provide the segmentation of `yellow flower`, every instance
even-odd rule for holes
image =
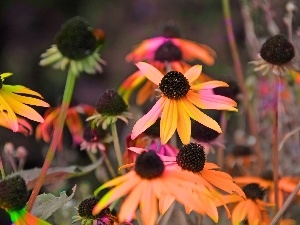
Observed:
[[[235,101],[229,98],[222,96],[213,94],[213,88],[217,87],[228,86],[225,82],[219,81],[211,81],[193,85],[192,84],[199,76],[202,70],[202,66],[198,65],[193,66],[183,74],[177,71],[171,71],[164,75],[158,70],[150,64],[142,62],[136,64],[146,77],[158,86],[161,92],[161,96],[149,112],[136,122],[133,128],[131,138],[134,139],[154,123],[161,115],[160,134],[162,144],[166,144],[174,133],[176,129],[182,142],[185,144],[189,143],[191,134],[191,124],[190,117],[202,124],[220,133],[221,133],[221,129],[217,122],[199,110],[198,108],[205,109],[211,109],[237,111]]]
[[[32,108],[26,105],[33,105],[45,107],[49,107],[49,104],[40,99],[34,98],[34,97],[19,95],[22,94],[37,96],[42,99],[42,96],[38,93],[23,86],[19,85],[4,85],[3,83],[4,79],[12,75],[12,73],[4,73],[0,75],[0,110],[3,117],[7,122],[10,128],[16,133],[19,129],[18,119],[16,114],[20,115],[34,121],[42,123],[44,120],[41,115],[40,115]]]

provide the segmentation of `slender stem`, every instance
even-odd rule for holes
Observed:
[[[278,221],[279,219],[282,215],[287,209],[290,205],[293,200],[299,191],[300,189],[300,182],[298,182],[297,186],[284,203],[281,209],[280,210],[275,216],[271,222],[270,225],[275,225]]]
[[[119,142],[118,136],[117,132],[116,123],[112,123],[114,124],[111,124],[111,130],[113,139],[114,147],[118,163],[118,165],[120,168],[123,164],[122,155]],[[123,174],[124,174],[124,170],[122,169],[119,171]]]
[[[225,136],[227,127],[227,121],[225,113],[227,112],[223,111],[221,113],[221,118],[220,120],[222,132],[219,137],[219,140],[223,143],[220,145],[224,145],[223,144],[225,140]],[[219,169],[223,169],[224,165],[224,150],[225,150],[223,146],[220,146],[219,145],[217,152],[217,165],[221,168]]]
[[[278,181],[279,177],[278,172],[278,96],[279,92],[278,91],[280,80],[280,76],[274,76],[275,80],[274,85],[274,102],[273,109],[274,113],[273,128],[273,144],[272,148],[273,158],[273,178],[274,184],[275,204],[275,210],[277,214],[279,207],[279,197],[278,193],[279,193]]]
[[[106,154],[107,153],[105,153],[101,151],[101,154],[105,163],[106,166],[109,172],[112,177],[113,178],[117,177],[117,176],[111,163],[109,159]]]
[[[27,209],[30,213],[35,200],[45,180],[47,173],[48,170],[54,158],[58,143],[60,141],[67,113],[72,96],[75,84],[76,77],[77,75],[72,73],[70,68],[69,68],[66,82],[64,92],[61,109],[60,114],[59,114],[57,123],[55,126],[52,139],[42,168],[41,173],[38,179],[30,197],[28,203]]]
[[[258,137],[258,131],[256,126],[256,122],[254,118],[252,110],[250,109],[249,102],[249,97],[243,76],[243,71],[238,52],[237,46],[236,44],[234,35],[230,9],[229,0],[222,0],[223,10],[226,28],[232,55],[234,63],[234,68],[238,83],[242,93],[245,98],[243,102],[245,110],[246,110],[248,117],[248,123],[250,130],[251,134],[255,137],[256,141],[255,146],[254,144],[254,149],[258,158],[258,160],[257,173],[263,169],[262,156],[262,152]]]
[[[1,155],[0,158],[0,170],[2,179],[5,179],[5,175],[6,177],[3,165]]]

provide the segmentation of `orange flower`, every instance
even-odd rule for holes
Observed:
[[[32,95],[41,98],[43,97],[40,94],[25,87],[20,85],[4,85],[3,83],[4,79],[12,75],[12,73],[4,73],[0,75],[0,112],[3,118],[2,120],[7,120],[4,124],[5,126],[10,128],[16,133],[19,129],[18,119],[16,113],[31,120],[42,123],[44,120],[35,110],[25,104],[45,107],[49,107],[49,104],[40,99],[32,97],[20,95],[21,94]]]
[[[17,132],[19,132],[25,135],[26,136],[31,135],[33,130],[32,129],[31,123],[30,125],[25,119],[24,119],[17,116],[18,125],[18,129]],[[9,121],[7,121],[4,117],[0,117],[0,126],[10,129],[11,129],[11,127],[9,123]]]
[[[66,124],[69,129],[69,130],[72,135],[74,145],[75,144],[79,144],[82,142],[82,138],[83,130],[84,130],[82,121],[80,117],[80,114],[86,114],[87,116],[91,116],[95,112],[95,108],[91,106],[83,104],[81,104],[76,106],[68,108],[66,120],[65,119]],[[45,121],[44,123],[37,126],[36,133],[36,138],[38,139],[42,138],[46,142],[50,142],[52,135],[53,129],[56,125],[59,113],[60,113],[60,107],[56,107],[56,108],[49,109],[45,114]],[[59,150],[60,148],[61,150],[62,146],[61,140],[59,144]]]
[[[238,202],[234,208],[232,212],[232,225],[240,225],[241,222],[247,221],[249,225],[267,225],[271,222],[269,216],[265,207],[272,204],[266,203],[262,200],[266,191],[256,183],[252,183],[247,185],[243,189],[247,198],[246,200],[237,195],[225,196],[221,197],[226,204]]]
[[[98,188],[95,192],[95,196],[103,189],[115,186],[115,187],[106,193],[96,205],[93,210],[94,215],[98,214],[101,210],[117,199],[128,194],[121,206],[119,214],[119,218],[120,222],[130,222],[135,214],[136,208],[140,205],[141,218],[144,225],[154,225],[156,221],[158,212],[158,200],[167,196],[170,196],[182,204],[193,209],[197,212],[202,214],[207,213],[216,221],[218,220],[218,213],[214,204],[214,198],[208,190],[202,185],[196,185],[194,182],[197,176],[187,171],[175,170],[166,167],[158,155],[153,151],[143,151],[137,158],[134,164],[134,169],[122,176],[116,178],[107,182]],[[202,202],[195,198],[195,193],[202,196]]]
[[[145,76],[154,83],[159,86],[161,93],[161,97],[155,104],[150,111],[139,120],[135,124],[132,131],[131,138],[134,139],[145,130],[149,127],[161,116],[160,131],[160,135],[162,144],[166,144],[174,133],[176,129],[182,142],[186,144],[190,141],[191,131],[191,124],[190,117],[202,124],[220,133],[221,133],[221,129],[217,122],[200,111],[197,107],[204,109],[211,109],[237,111],[236,106],[236,102],[229,98],[214,94],[212,89],[216,87],[229,86],[225,83],[220,81],[211,81],[194,85],[190,84],[198,78],[202,70],[202,66],[198,65],[191,67],[185,74],[175,71],[168,72],[165,76],[152,65],[142,62],[136,64]]]
[[[235,176],[234,181],[240,185],[245,185],[251,183],[256,183],[260,185],[260,186],[268,191],[268,199],[270,203],[275,204],[275,192],[274,187],[273,176],[272,171],[267,171],[267,173],[263,174],[262,177],[250,177],[252,176],[236,177]],[[284,202],[284,193],[291,193],[296,187],[300,179],[299,177],[291,177],[287,176],[285,177],[281,177],[278,182],[279,190],[278,194],[279,198],[279,208],[281,208]],[[299,190],[298,196],[300,196],[300,192]]]

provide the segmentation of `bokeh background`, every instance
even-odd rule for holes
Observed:
[[[215,65],[208,67],[204,65],[204,72],[214,78],[224,80],[235,80],[232,58],[228,43],[222,9],[221,0],[100,0],[0,0],[0,72],[13,72],[14,76],[6,79],[6,83],[21,84],[39,92],[51,106],[59,106],[62,96],[66,78],[65,72],[39,66],[40,55],[54,43],[55,36],[63,23],[74,16],[81,16],[87,19],[93,27],[103,29],[106,35],[106,40],[101,51],[102,57],[107,63],[102,74],[89,75],[83,74],[77,80],[72,104],[83,103],[94,104],[99,96],[108,88],[117,89],[123,80],[137,69],[134,65],[125,61],[125,56],[142,40],[160,35],[163,27],[167,22],[172,21],[179,27],[181,37],[190,40],[210,46],[216,51],[217,57]],[[0,153],[5,142],[13,142],[16,147],[22,145],[30,152],[25,165],[25,169],[43,165],[44,143],[36,141],[34,136],[26,137],[1,128],[0,133]],[[247,45],[245,41],[245,28],[241,10],[241,0],[230,1],[235,35],[246,76],[248,68],[248,62],[252,59],[247,50]],[[286,28],[282,19],[285,13],[286,0],[273,0],[270,10],[273,12],[274,20],[282,32],[286,33]],[[265,39],[268,35],[263,13],[259,11],[252,15],[258,37]],[[85,157],[80,153],[70,150],[63,153],[70,163],[84,164]],[[293,24],[299,25],[299,13]],[[36,109],[43,115],[43,109]],[[32,123],[34,127],[38,124]],[[73,159],[70,155],[74,155]]]

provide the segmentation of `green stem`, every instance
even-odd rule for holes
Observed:
[[[248,119],[248,123],[250,130],[251,134],[255,137],[256,141],[255,146],[254,144],[254,149],[258,158],[258,164],[256,173],[258,173],[263,170],[262,153],[261,147],[259,143],[258,134],[258,130],[256,126],[256,122],[254,118],[253,113],[250,107],[249,103],[250,99],[247,90],[243,75],[243,71],[238,52],[238,49],[236,44],[234,35],[230,9],[229,0],[222,0],[223,10],[226,28],[232,55],[234,64],[234,68],[237,80],[242,93],[245,98],[243,102],[246,113],[247,111]]]
[[[123,164],[122,155],[119,142],[116,126],[116,123],[112,123],[111,126],[111,130],[113,139],[114,147],[118,163],[119,169]],[[124,174],[124,170],[122,169],[120,170],[121,174]]]
[[[61,139],[61,137],[67,114],[67,112],[72,97],[75,84],[75,82],[77,75],[72,73],[70,68],[69,68],[66,82],[64,92],[61,109],[59,114],[57,123],[54,128],[53,137],[50,144],[40,175],[33,190],[28,202],[27,210],[30,212],[34,203],[35,200],[46,178],[47,172],[54,158],[55,154],[58,144]]]
[[[103,158],[105,164],[109,172],[112,177],[113,178],[117,177],[117,176],[111,163],[109,159],[105,153],[101,151],[101,154]]]
[[[5,175],[6,177],[3,165],[1,155],[0,158],[0,170],[2,179],[5,179]]]

